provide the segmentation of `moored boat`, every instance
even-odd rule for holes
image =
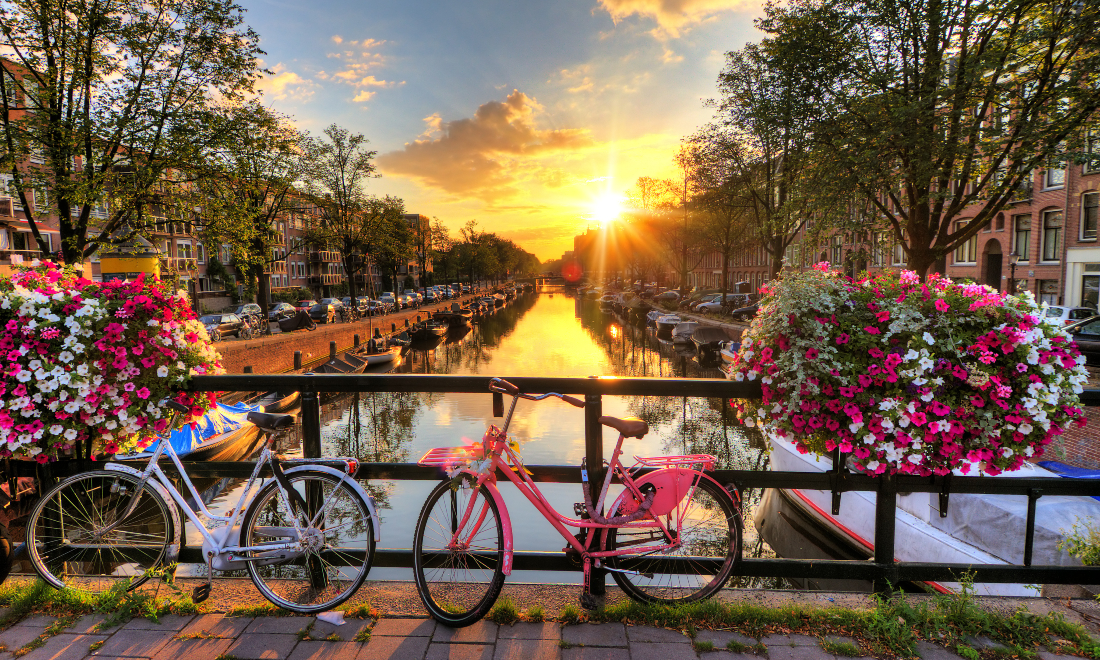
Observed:
[[[658,317],[656,320],[657,336],[663,339],[671,339],[673,329],[682,322],[681,318],[674,314],[666,314]]]
[[[691,340],[696,347],[699,360],[714,363],[723,361],[720,352],[723,343],[729,341],[729,337],[725,330],[719,327],[713,326],[701,325],[691,334]]]
[[[681,343],[690,343],[693,334],[699,326],[699,323],[692,321],[683,321],[675,326],[671,331],[671,335],[674,342]]]
[[[449,327],[447,323],[441,323],[433,321],[428,321],[418,326],[412,331],[411,336],[413,340],[425,340],[432,339],[443,336],[447,331]]]

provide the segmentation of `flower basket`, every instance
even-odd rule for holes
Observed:
[[[55,263],[35,262],[0,282],[0,441],[0,457],[32,458],[42,464],[70,454],[79,445],[93,456],[144,449],[169,423],[172,414],[163,404],[170,397],[190,407],[182,422],[195,421],[215,405],[215,394],[178,392],[193,374],[222,373],[218,357],[203,326],[196,319],[182,292],[172,292],[166,283],[150,277],[127,282],[94,283]]]
[[[788,274],[769,286],[759,314],[743,337],[741,351],[730,373],[735,380],[761,381],[762,402],[731,401],[743,423],[794,442],[800,451],[825,456],[838,447],[856,468],[868,474],[897,473],[925,475],[976,470],[992,475],[1020,468],[1026,459],[1036,457],[1072,423],[1085,424],[1078,397],[1087,378],[1084,360],[1068,335],[1057,325],[1046,322],[1030,293],[1009,297],[983,285],[960,284],[932,274],[925,283],[912,271],[891,272],[855,280],[819,264],[811,271]]]

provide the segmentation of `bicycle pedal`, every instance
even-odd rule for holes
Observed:
[[[573,504],[573,508],[576,516],[580,518],[588,518],[588,513],[586,504],[583,502],[577,502]]]
[[[194,603],[201,603],[208,599],[211,591],[211,584],[207,583],[197,586],[193,589],[191,598]]]

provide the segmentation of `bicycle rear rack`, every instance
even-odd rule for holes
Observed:
[[[712,471],[717,460],[715,456],[703,454],[693,454],[691,455],[675,455],[652,457],[634,457],[635,465],[631,468],[644,467],[652,467],[656,468],[667,467],[683,467],[690,468],[699,463],[701,471]]]
[[[425,453],[418,461],[419,466],[451,467],[457,464],[464,463],[473,458],[481,458],[483,449],[478,445],[471,446],[449,447],[434,448]]]

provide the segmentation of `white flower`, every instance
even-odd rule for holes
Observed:
[[[54,424],[49,428],[49,432],[54,435],[58,435],[62,433],[64,429],[60,424]]]
[[[157,369],[157,376],[163,378],[168,376],[169,370],[167,366],[163,365]]]
[[[1021,424],[1017,427],[1019,432],[1024,435],[1029,435],[1033,431],[1033,427],[1030,423],[1024,422],[1026,423]]]
[[[852,433],[856,433],[859,429],[863,427],[863,422],[854,422],[849,425],[849,428]]]
[[[930,333],[926,331],[923,335],[923,339],[927,344],[932,345],[935,343],[934,337]]]
[[[66,413],[72,414],[77,412],[80,408],[80,404],[75,401],[70,401],[64,405],[64,409]]]
[[[67,429],[64,434],[64,437],[69,440],[75,440],[77,436],[77,431],[74,429]]]

